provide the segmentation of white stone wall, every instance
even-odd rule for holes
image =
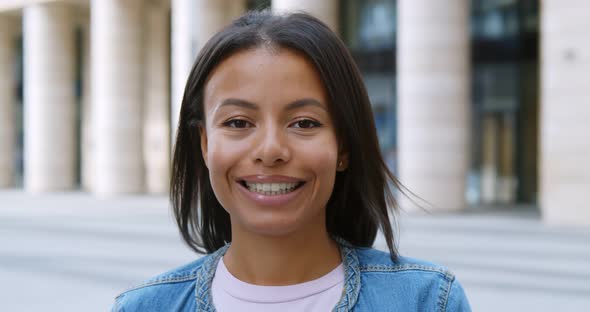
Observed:
[[[245,0],[172,0],[172,70],[171,77],[172,81],[171,108],[171,131],[173,143],[175,138],[182,98],[189,73],[200,49],[211,37],[234,19],[245,12]]]
[[[588,197],[590,190],[590,112],[590,44],[588,32],[590,28],[590,2],[583,0],[571,0],[565,5],[563,1],[545,0],[541,4],[541,112],[540,173],[540,203],[544,220],[553,224],[583,224],[590,225],[590,208]]]
[[[193,43],[192,29],[193,29],[192,19],[198,20],[198,17],[193,14],[193,6],[191,0],[172,0],[171,5],[171,52],[172,56],[171,61],[171,110],[170,114],[171,126],[171,138],[173,143],[176,136],[176,132],[181,104],[185,86],[189,74],[196,54],[196,47]]]
[[[143,107],[143,45],[142,38],[143,16],[141,0],[91,0],[91,44],[92,66],[91,70],[92,88],[91,99],[94,137],[95,141],[93,173],[93,191],[99,196],[109,196],[128,193],[140,193],[145,190],[144,175],[144,163],[142,143]]]
[[[75,125],[74,72],[74,31],[71,7],[67,4],[57,3],[30,5],[23,10],[24,110],[24,152],[25,188],[32,192],[43,192],[57,190],[72,189],[75,185],[75,173],[76,155],[75,146],[76,130]]]
[[[195,0],[193,5],[194,13],[199,15],[197,18],[193,18],[193,35],[196,51],[200,51],[202,47],[211,37],[225,26],[235,17],[230,15],[236,12],[232,12],[232,7],[236,5],[230,3],[230,0]],[[242,1],[235,1],[238,3]]]
[[[468,150],[470,126],[469,120],[470,112],[469,29],[469,0],[436,1],[422,0],[399,0],[398,5],[398,42],[397,47],[398,89],[398,133],[399,173],[401,182],[412,191],[431,204],[421,204],[429,210],[460,210],[466,206],[465,195],[465,184],[468,165]],[[416,207],[407,200],[402,200],[402,208],[412,210]]]
[[[146,192],[151,193],[164,193],[168,192],[170,164],[169,103],[170,99],[169,84],[169,27],[168,10],[163,2],[152,1],[145,6],[145,27],[146,31],[144,43],[145,59],[145,68],[146,72],[144,81],[145,103],[143,118],[143,150],[145,166]]]
[[[199,49],[214,33],[244,11],[244,0],[172,0],[171,34],[159,27],[166,19],[168,2],[132,0],[91,0],[90,4],[91,24],[86,30],[91,34],[83,61],[85,90],[83,101],[83,185],[100,195],[142,192],[165,192],[168,185],[169,155],[161,152],[170,144],[169,118],[174,130],[187,75]],[[422,0],[399,0],[398,5],[398,86],[399,168],[401,181],[412,191],[432,204],[434,209],[454,210],[464,208],[465,177],[468,164],[469,124],[469,2],[465,0],[437,2]],[[590,129],[590,80],[586,76],[590,69],[590,45],[586,39],[590,23],[586,13],[590,5],[585,0],[573,0],[565,6],[556,0],[543,0],[541,7],[541,66],[540,203],[545,221],[558,224],[590,224],[590,213],[585,196],[590,188],[590,145],[586,143]],[[13,1],[0,9],[22,9],[23,21],[24,67],[25,187],[32,192],[72,189],[75,185],[76,144],[74,84],[74,15],[71,4],[60,1]],[[0,16],[0,106],[0,186],[4,187],[12,183],[15,145],[14,109],[14,74],[11,67],[15,51],[5,16]],[[338,1],[274,0],[271,7],[277,12],[304,10],[322,19],[333,29],[338,30]],[[172,38],[172,76],[157,74],[168,72],[166,43]],[[168,99],[172,99],[171,112],[167,112]],[[167,87],[168,79],[172,79],[172,92]]]
[[[90,21],[89,19],[83,23],[82,65],[82,76],[83,90],[81,102],[82,108],[81,140],[81,188],[87,191],[92,191],[92,187],[94,179],[94,166],[95,140],[93,129],[92,106],[92,102],[91,89],[92,85],[91,80],[91,40]]]

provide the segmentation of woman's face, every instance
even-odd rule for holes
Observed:
[[[204,98],[206,118],[206,126],[201,132],[201,146],[215,196],[231,216],[232,232],[246,232],[275,236],[315,229],[325,230],[325,208],[334,186],[336,171],[345,169],[347,159],[345,154],[340,154],[334,127],[328,108],[328,99],[321,80],[313,65],[299,53],[286,49],[270,50],[266,48],[258,48],[233,54],[215,68],[205,86]],[[337,167],[341,159],[345,165]]]

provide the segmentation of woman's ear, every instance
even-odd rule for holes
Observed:
[[[349,155],[347,152],[343,152],[339,154],[337,166],[337,171],[341,171],[340,172],[344,171],[348,168],[349,164]]]
[[[206,167],[208,168],[208,159],[207,155],[208,149],[208,143],[206,129],[204,126],[199,126],[200,138],[201,151],[204,162]]]

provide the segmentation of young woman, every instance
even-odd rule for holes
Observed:
[[[278,15],[266,11],[248,13],[213,37],[202,50],[188,79],[181,110],[174,155],[171,188],[172,205],[183,238],[194,250],[207,255],[192,263],[156,277],[116,298],[114,311],[470,311],[469,305],[462,288],[449,271],[433,264],[399,256],[396,250],[391,223],[396,205],[389,187],[399,185],[387,168],[380,153],[369,99],[358,70],[343,43],[320,21],[306,14]],[[371,249],[379,229],[384,236],[389,249],[388,253]]]

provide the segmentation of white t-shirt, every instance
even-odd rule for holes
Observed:
[[[246,283],[235,278],[227,269],[221,259],[218,263],[212,285],[212,299],[217,311],[222,312],[234,311],[247,312],[253,311],[260,312],[277,311],[281,312],[320,311],[331,311],[339,301],[343,292],[345,274],[343,264],[341,264],[329,273],[317,279],[299,284],[283,286],[261,286]]]

